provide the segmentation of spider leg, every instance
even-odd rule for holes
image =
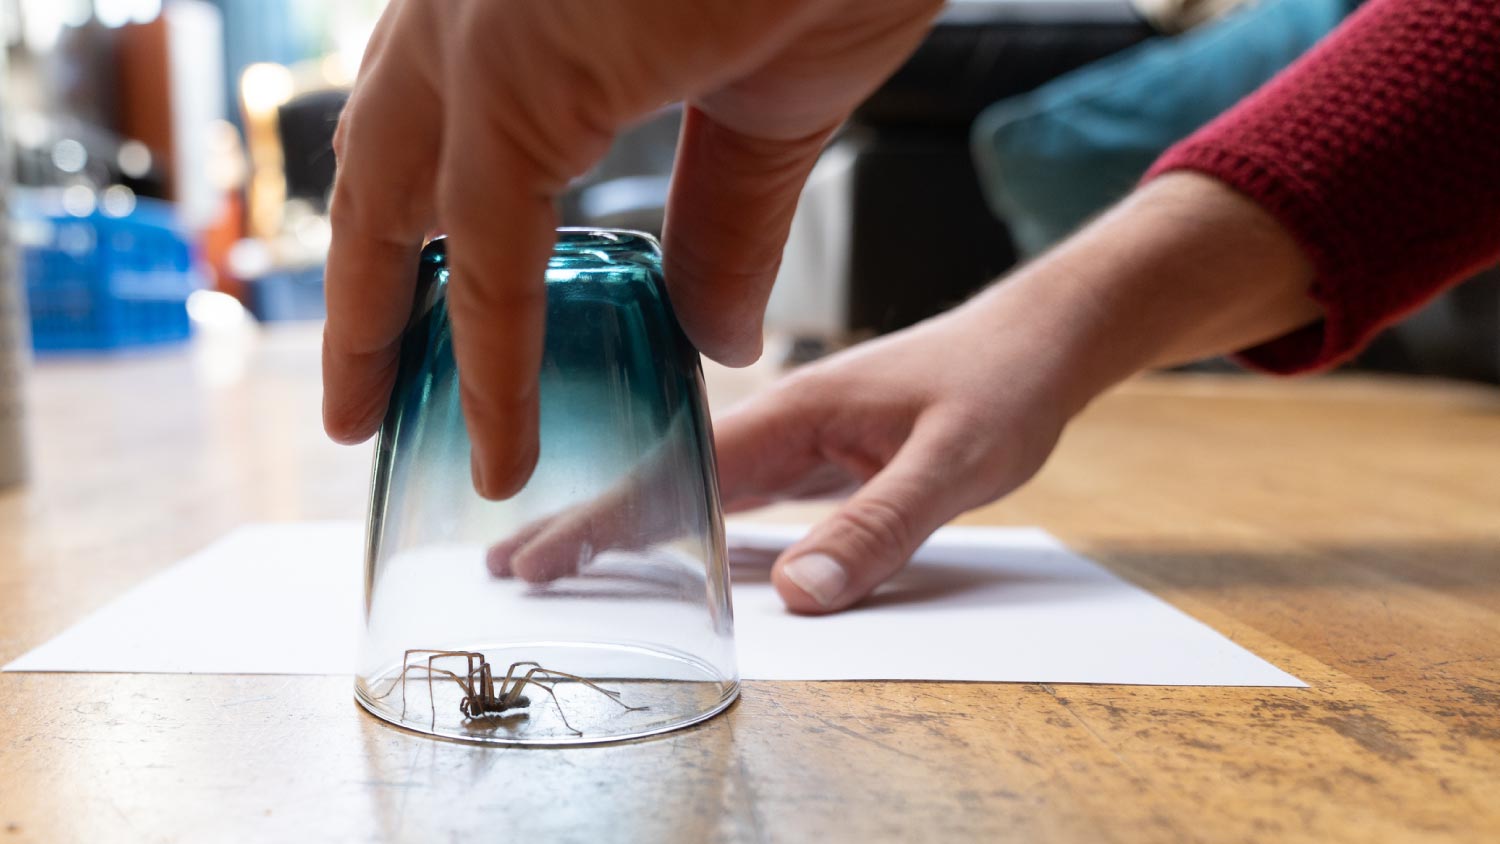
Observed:
[[[478,670],[481,682],[481,691],[483,696],[487,699],[494,699],[495,697],[493,674],[490,664],[486,661],[481,664]]]
[[[432,662],[434,658],[444,656],[461,656],[467,658],[471,667],[475,658],[483,660],[483,655],[474,652],[428,649],[407,649],[403,655],[403,671],[391,680],[391,686],[383,693],[373,698],[375,700],[383,699],[393,692],[398,681],[402,687],[402,710],[403,718],[406,710],[405,685],[406,677],[411,668],[418,668],[422,665],[411,663],[412,654],[431,654],[435,656],[428,660],[429,672],[432,668]]]
[[[603,694],[622,707],[626,711],[636,711],[648,709],[644,706],[634,707],[625,704],[620,698],[622,693],[620,691],[607,689],[584,677],[541,667],[532,670],[528,675],[540,672],[550,677],[563,678],[579,682]]]
[[[532,679],[532,674],[536,673],[537,668],[517,680],[516,688],[518,691],[528,684],[541,688],[551,697],[562,721],[566,728],[577,736],[581,737],[583,732],[573,727],[566,717],[562,706],[551,686]]]
[[[395,689],[396,685],[400,683],[404,686],[405,677],[410,668],[421,667],[420,664],[411,664],[411,655],[424,653],[452,655],[464,655],[468,652],[450,651],[442,651],[427,649],[409,649],[404,652],[402,664],[403,671],[390,679],[391,685],[384,693],[374,696],[372,700],[381,700],[390,695]]]
[[[469,712],[471,718],[481,714],[493,714],[504,711],[505,707],[503,703],[498,709],[489,704],[498,700],[495,696],[493,675],[491,665],[486,661],[481,661],[477,668],[471,670],[468,677],[470,685],[471,709],[476,701],[480,709],[476,712]]]
[[[425,651],[432,654],[428,660],[428,669],[429,697],[431,713],[431,725],[435,730],[436,712],[435,692],[433,686],[433,672],[445,674],[455,680],[464,691],[466,696],[472,699],[475,695],[473,679],[475,671],[475,660],[479,663],[479,670],[488,676],[488,664],[483,653],[463,651]],[[466,660],[468,673],[466,682],[458,677],[456,673],[435,668],[435,660],[460,656]]]
[[[524,666],[533,666],[537,668],[541,668],[540,664],[533,661],[522,661],[512,663],[509,667],[500,687],[499,698],[504,706],[508,707],[521,697],[519,687],[512,687],[512,681],[518,668]]]
[[[397,678],[393,678],[391,688],[373,699],[379,700],[389,695],[395,688],[398,682],[403,690],[402,701],[401,718],[405,718],[407,707],[405,691],[406,687],[406,679],[410,672],[418,670],[426,671],[430,686],[434,674],[453,680],[467,694],[471,694],[470,687],[463,678],[453,672],[418,663],[413,665],[408,665]]]

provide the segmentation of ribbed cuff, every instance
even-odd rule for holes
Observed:
[[[1400,315],[1383,320],[1344,294],[1353,280],[1364,276],[1355,239],[1338,224],[1337,217],[1297,175],[1262,159],[1191,138],[1167,151],[1143,177],[1142,184],[1172,171],[1194,171],[1220,181],[1265,209],[1290,233],[1314,267],[1315,278],[1307,294],[1323,308],[1324,320],[1236,354],[1235,359],[1247,367],[1278,374],[1293,374],[1329,368],[1352,358],[1382,326]]]

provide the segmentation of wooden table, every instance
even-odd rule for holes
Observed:
[[[749,683],[734,709],[700,728],[634,744],[562,751],[480,748],[427,740],[382,726],[354,706],[347,677],[0,674],[0,841],[450,840],[776,840],[1317,841],[1500,840],[1500,391],[1441,383],[1343,378],[1288,383],[1227,376],[1160,376],[1137,381],[1099,402],[1078,421],[1041,477],[1023,492],[964,519],[971,523],[1038,524],[1312,684],[1308,690],[925,683]],[[358,517],[364,506],[369,450],[332,447],[319,435],[315,333],[298,329],[114,361],[44,362],[32,380],[35,482],[0,498],[0,662],[40,643],[130,586],[245,521]],[[744,392],[765,373],[711,373],[719,397]]]

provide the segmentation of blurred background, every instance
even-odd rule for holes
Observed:
[[[322,264],[329,239],[327,199],[334,171],[330,138],[382,0],[0,0],[5,66],[0,112],[12,272],[4,288],[5,336],[44,366],[55,356],[135,354],[183,343],[192,333],[322,318]],[[951,3],[912,59],[861,107],[824,154],[801,201],[767,324],[800,358],[896,329],[957,303],[1019,261],[1035,254],[1128,190],[1155,156],[1293,61],[1358,5],[1354,0],[975,0]],[[1378,343],[1354,366],[1500,382],[1500,285],[1490,277],[1458,288]],[[680,112],[669,107],[625,134],[599,166],[575,183],[561,204],[566,224],[660,231]],[[8,382],[27,358],[11,356]]]

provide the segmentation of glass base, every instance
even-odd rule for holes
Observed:
[[[431,652],[411,653],[405,662],[356,679],[356,699],[370,714],[398,726],[435,737],[498,745],[583,745],[636,739],[690,726],[722,712],[738,696],[739,681],[724,678],[706,663],[687,655],[655,647],[609,644],[540,642],[460,647],[438,654]],[[491,667],[492,691],[487,694],[481,683],[466,680],[481,664],[480,657]],[[509,695],[520,684],[519,696]],[[534,670],[529,682],[521,679]]]

